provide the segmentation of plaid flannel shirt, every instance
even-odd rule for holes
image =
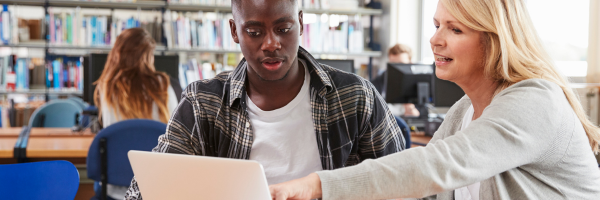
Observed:
[[[373,159],[394,153],[405,149],[404,139],[394,117],[389,111],[385,102],[370,82],[354,74],[344,72],[317,62],[307,51],[300,47],[298,53],[298,59],[304,59],[310,74],[310,96],[314,126],[320,158],[323,169],[329,170],[357,164],[366,159]],[[221,73],[214,78],[190,83],[182,94],[182,98],[169,123],[165,134],[159,137],[158,144],[152,152],[185,154],[243,159],[249,159],[253,140],[253,131],[248,116],[245,85],[247,64],[244,58],[234,71]],[[135,177],[124,199],[142,199]]]

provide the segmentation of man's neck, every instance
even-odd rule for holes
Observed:
[[[261,110],[268,111],[274,110],[282,107],[286,105],[294,99],[300,91],[304,81],[305,71],[304,66],[300,63],[299,58],[297,58],[284,78],[276,81],[267,81],[262,79],[252,72],[248,72],[247,92],[248,96],[254,104],[258,106]],[[251,71],[251,68],[246,69]]]

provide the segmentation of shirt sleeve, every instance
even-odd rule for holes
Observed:
[[[344,199],[348,200],[359,199],[382,199],[412,197],[418,198],[451,190],[486,179],[519,166],[544,160],[559,134],[558,127],[576,124],[577,119],[560,88],[541,84],[534,84],[511,89],[500,93],[484,111],[479,118],[471,122],[467,128],[452,135],[429,144],[425,147],[412,148],[386,157],[365,161],[358,165],[336,170],[317,172],[321,180],[323,199]],[[448,119],[442,123],[460,123],[455,119]],[[437,132],[451,131],[448,129]]]
[[[367,82],[365,92],[367,104],[370,109],[370,114],[367,110],[367,120],[365,120],[366,124],[364,124],[361,133],[358,152],[361,160],[378,158],[401,151],[405,149],[405,142],[400,128],[396,122],[395,118],[389,110],[386,103],[371,83]]]
[[[158,138],[158,145],[152,150],[153,152],[198,155],[203,155],[205,154],[200,145],[202,142],[199,136],[200,122],[198,121],[200,117],[204,112],[197,101],[189,97],[190,92],[193,92],[190,86],[182,95],[181,101],[174,111],[172,116],[167,125],[166,133],[162,135]],[[124,199],[129,200],[141,200],[142,198],[136,181],[134,177]]]

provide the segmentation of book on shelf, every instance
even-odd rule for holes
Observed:
[[[300,45],[310,52],[364,52],[364,36],[361,21],[359,16],[317,14],[304,14],[304,32],[300,39]]]
[[[2,10],[0,14],[0,44],[6,45],[7,44],[13,44],[18,43],[18,19],[15,17],[14,12],[10,11],[8,5],[4,4],[3,6],[2,4]]]
[[[195,58],[193,58],[179,64],[179,76],[178,78],[183,89],[189,84],[196,81],[205,79],[209,79],[213,78],[218,74],[224,71],[230,71],[234,70],[234,66],[224,65],[222,63],[206,62],[202,62]]]
[[[50,56],[46,63],[46,87],[56,91],[73,90],[83,90],[83,70],[80,57],[54,56]]]
[[[329,9],[333,7],[337,9],[351,10],[359,8],[360,0],[298,0],[297,3],[301,8],[320,9]],[[223,6],[231,6],[231,0],[167,0],[167,2],[172,3],[177,3],[197,5]]]
[[[186,12],[184,13],[167,10],[163,16],[164,20],[163,26],[166,43],[169,48],[175,48],[190,49],[194,48],[222,50],[240,50],[239,45],[233,41],[230,32],[230,27],[228,21],[233,18],[231,13],[198,12],[194,13]]]
[[[27,91],[31,89],[36,89],[51,88],[55,90],[82,90],[82,78],[81,63],[78,57],[49,56],[49,60],[44,62],[42,58],[20,58],[14,55],[0,57],[0,91]]]
[[[156,18],[152,21],[142,21],[132,17],[125,19],[118,18],[111,15],[91,15],[83,14],[80,7],[72,8],[57,8],[49,7],[46,19],[48,22],[48,38],[50,44],[59,45],[88,46],[106,46],[113,45],[116,39],[121,32],[126,29],[140,27],[145,29],[150,33],[157,43],[161,43],[162,31],[160,27],[161,22]]]
[[[231,6],[231,0],[167,0],[167,2],[172,3],[192,4],[199,5],[206,5],[225,6]]]

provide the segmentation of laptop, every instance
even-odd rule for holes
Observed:
[[[181,200],[194,199],[225,200],[239,199],[254,200],[271,200],[270,194],[264,171],[261,165],[256,161],[200,156],[139,151],[131,150],[128,155],[140,192],[145,200],[152,200],[175,199]]]

